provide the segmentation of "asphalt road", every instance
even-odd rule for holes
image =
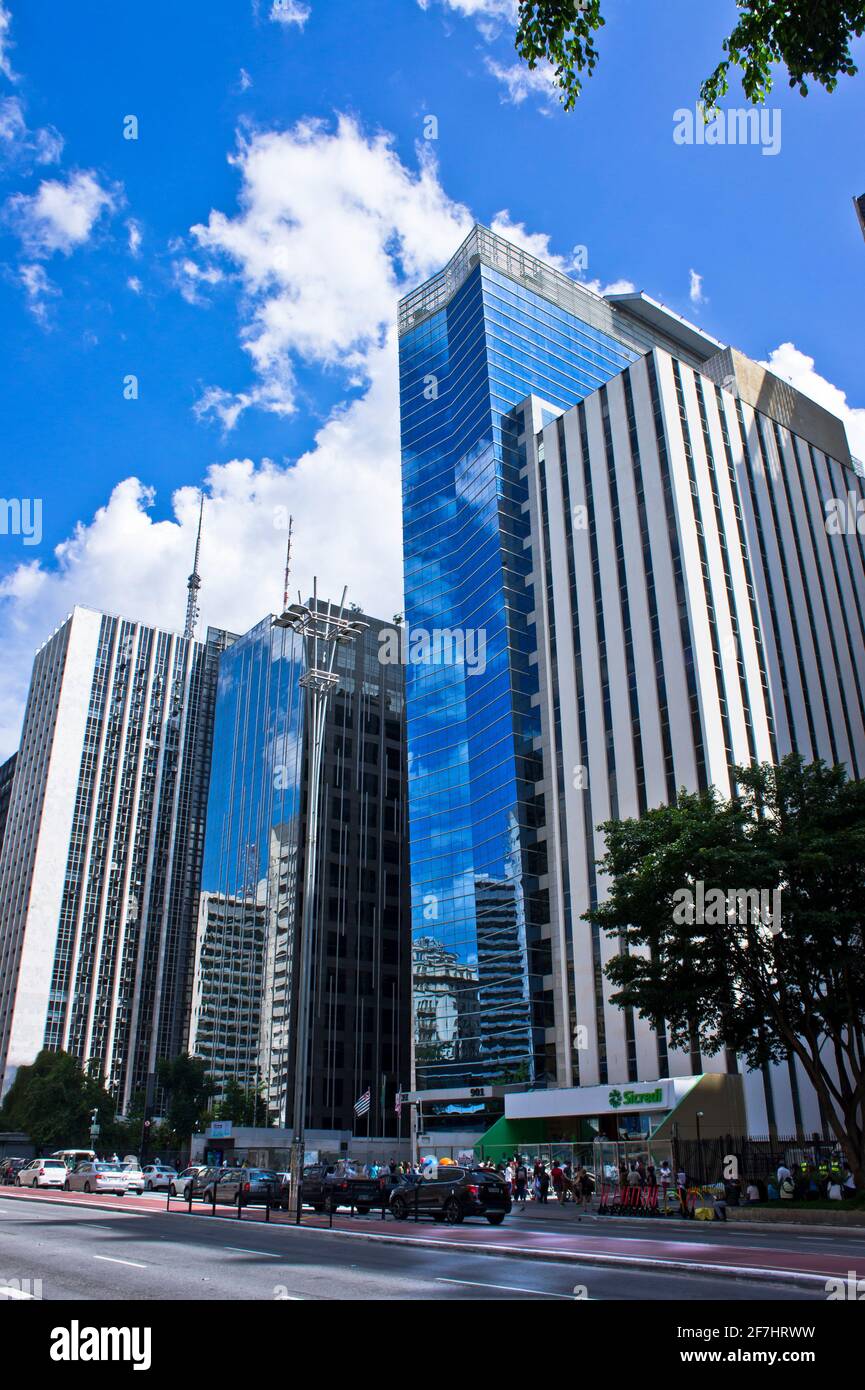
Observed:
[[[356,1235],[257,1222],[164,1211],[164,1198],[146,1201],[124,1211],[103,1210],[86,1200],[71,1204],[51,1198],[4,1197],[0,1191],[0,1279],[41,1279],[44,1300],[80,1300],[433,1299],[481,1300],[574,1299],[575,1286],[583,1287],[588,1300],[655,1300],[748,1302],[825,1300],[823,1291],[796,1287],[780,1278],[768,1284],[742,1278],[595,1266],[591,1264],[475,1253],[455,1248],[432,1249],[364,1240]]]

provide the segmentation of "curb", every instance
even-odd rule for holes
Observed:
[[[254,1222],[276,1230],[299,1230],[326,1236],[330,1235],[456,1253],[460,1252],[562,1263],[589,1264],[618,1268],[625,1267],[659,1272],[670,1271],[727,1277],[765,1283],[791,1282],[808,1287],[825,1287],[829,1275],[813,1272],[766,1269],[762,1267],[733,1265],[596,1252],[572,1252],[549,1249],[462,1242],[458,1244],[416,1236],[305,1226],[298,1227],[291,1223],[276,1223]],[[123,1208],[105,1206],[91,1199],[85,1209],[116,1213]],[[84,1205],[67,1197],[54,1197],[53,1204],[79,1207]],[[144,1217],[153,1213],[129,1207],[128,1212]],[[186,1209],[174,1210],[174,1215],[193,1216]],[[172,1214],[159,1207],[159,1214]]]

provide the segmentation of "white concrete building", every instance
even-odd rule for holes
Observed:
[[[157,1062],[185,1048],[209,768],[216,662],[225,635],[211,631],[205,643],[79,606],[36,654],[0,864],[0,1075],[5,1092],[20,1066],[31,1063],[43,1047],[67,1050],[99,1073],[125,1110],[136,1091],[151,1091]]]
[[[549,405],[533,397],[519,406],[525,454],[538,677],[544,802],[553,971],[558,1090],[506,1098],[506,1116],[596,1116],[606,1088],[628,1086],[666,1098],[652,1117],[652,1128],[674,1104],[684,1127],[689,1122],[688,1088],[667,1104],[668,1079],[725,1076],[730,1095],[721,1133],[743,1115],[750,1133],[810,1134],[824,1129],[815,1093],[798,1062],[746,1073],[733,1056],[678,1052],[643,1020],[608,1003],[611,987],[601,971],[618,945],[580,919],[606,895],[595,865],[605,849],[599,822],[638,815],[673,798],[678,787],[730,789],[730,765],[779,760],[790,751],[846,764],[852,777],[865,775],[865,546],[857,528],[832,526],[836,498],[862,505],[865,488],[839,420],[742,355],[726,348],[697,368],[656,347],[551,423]],[[623,1113],[618,1097],[616,1117],[604,1106],[615,1130]],[[690,1110],[709,1092],[691,1091]]]

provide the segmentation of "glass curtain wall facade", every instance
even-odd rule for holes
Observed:
[[[415,983],[415,1086],[420,1090],[519,1082],[537,1085],[554,1078],[555,1049],[545,1034],[553,1022],[552,994],[543,989],[550,972],[549,907],[538,881],[545,871],[544,846],[536,837],[544,806],[537,796],[539,723],[536,669],[531,662],[529,569],[525,445],[513,407],[532,392],[548,402],[540,424],[585,397],[645,351],[638,332],[623,323],[619,331],[611,305],[478,226],[445,270],[402,302],[399,310],[406,612],[409,636],[407,675],[412,921],[419,975]],[[450,661],[414,654],[417,630],[455,632],[485,654],[482,662]],[[447,960],[448,989],[436,992],[431,1019],[428,961]]]
[[[204,1060],[222,1092],[228,1079],[260,1089],[272,1114],[289,1126],[293,1123],[294,990],[302,890],[310,758],[300,677],[305,666],[301,640],[267,619],[228,650],[221,663],[189,1050]],[[354,1101],[369,1087],[372,1101],[363,1131],[384,1136],[400,1133],[394,1098],[410,1078],[410,991],[403,665],[381,660],[382,640],[398,630],[357,610],[352,615],[368,625],[357,641],[338,647],[336,669],[341,683],[329,700],[325,724],[309,1028],[307,1129],[351,1130]]]
[[[224,652],[220,662],[190,1031],[190,1051],[202,1058],[219,1086],[230,1077],[260,1093],[269,1111],[284,1124],[290,1113],[292,983],[298,925],[304,702],[299,680],[306,665],[302,639],[266,618]]]

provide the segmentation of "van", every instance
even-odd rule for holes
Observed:
[[[75,1149],[68,1149],[54,1152],[50,1157],[62,1160],[70,1171],[74,1169],[78,1163],[95,1161],[96,1157],[95,1152],[91,1150]]]

